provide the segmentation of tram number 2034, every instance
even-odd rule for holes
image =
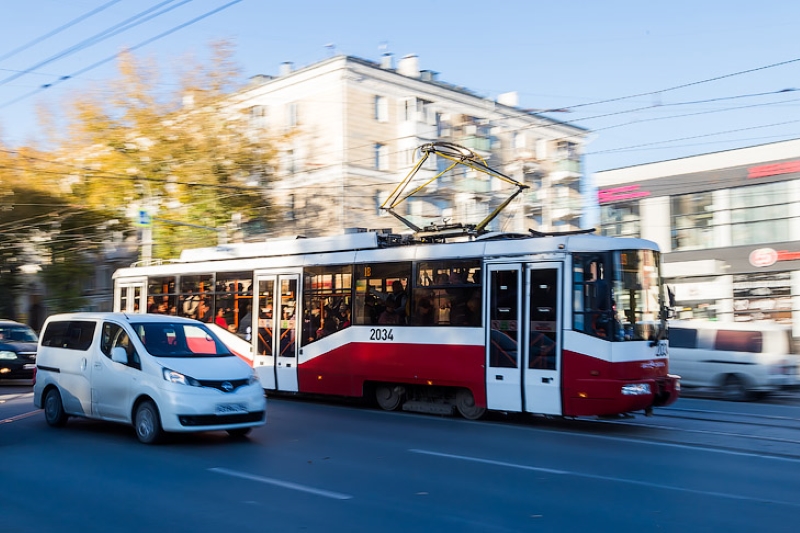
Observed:
[[[370,340],[377,341],[393,341],[394,339],[393,330],[385,328],[374,328],[370,330]]]

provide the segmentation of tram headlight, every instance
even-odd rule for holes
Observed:
[[[198,387],[202,385],[197,381],[197,380],[191,377],[178,372],[167,368],[162,369],[164,379],[169,382]]]
[[[621,391],[622,395],[649,395],[651,392],[650,384],[644,383],[636,383],[634,384],[626,384],[621,387]]]

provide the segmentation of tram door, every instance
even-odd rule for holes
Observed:
[[[138,313],[146,311],[146,303],[144,299],[146,281],[145,277],[140,279],[129,279],[118,281],[115,288],[114,301],[114,312]]]
[[[547,414],[561,414],[560,347],[560,306],[561,298],[560,265],[556,263],[488,265],[488,282],[486,303],[488,323],[486,344],[487,386],[487,407],[494,410],[526,411]]]
[[[252,342],[255,355],[254,367],[265,389],[294,392],[298,391],[297,365],[298,361],[297,322],[299,274],[265,274],[256,276],[257,296],[256,300],[257,309],[253,310]]]

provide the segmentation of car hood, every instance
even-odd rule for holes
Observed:
[[[35,353],[37,350],[37,343],[27,342],[0,342],[0,350],[6,351],[4,350],[13,351],[19,353]]]
[[[247,379],[254,373],[249,366],[237,356],[228,356],[226,357],[187,357],[175,358],[159,357],[158,362],[165,367],[196,379],[205,380],[230,380]]]

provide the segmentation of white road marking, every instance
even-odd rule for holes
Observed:
[[[717,497],[735,500],[784,505],[784,506],[800,508],[800,503],[766,499],[713,491],[705,491],[622,478],[590,474],[572,471],[544,468],[475,457],[457,455],[417,449],[410,449],[409,452],[419,454],[470,462],[523,470],[584,478],[589,479],[622,483],[658,489]]]
[[[272,485],[308,493],[328,498],[340,500],[345,500],[352,499],[353,496],[346,494],[334,492],[271,478],[264,477],[228,469],[215,467],[209,469],[210,471],[230,476]]]
[[[8,401],[13,400],[20,398],[24,398],[33,397],[33,392],[28,392],[30,393],[26,393],[10,394],[0,395],[0,403],[4,403]]]
[[[33,416],[41,412],[39,410],[33,411],[17,415],[4,419],[0,419],[0,424],[5,424],[17,421],[26,418]]]

